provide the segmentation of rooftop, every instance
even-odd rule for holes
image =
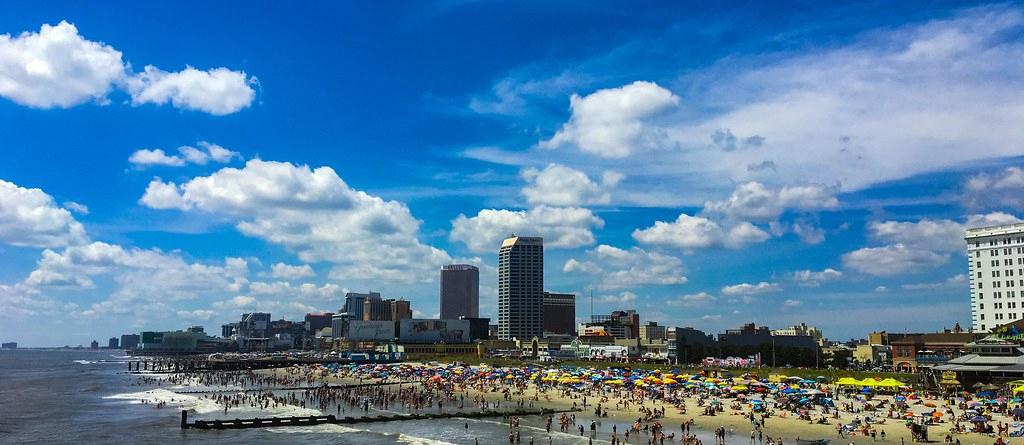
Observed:
[[[966,232],[965,239],[969,239],[988,236],[1024,233],[1024,223],[1017,223],[1011,224],[969,229]]]

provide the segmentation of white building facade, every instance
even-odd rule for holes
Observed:
[[[971,313],[973,330],[980,332],[987,332],[1000,325],[1024,318],[1024,257],[1024,223],[971,229],[966,231],[967,252],[971,297]]]

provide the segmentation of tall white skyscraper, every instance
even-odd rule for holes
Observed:
[[[543,334],[544,283],[543,278],[543,237],[521,237],[513,235],[502,242],[499,252],[498,281],[498,338],[504,340],[515,338],[527,340],[535,336],[540,338]]]
[[[1024,223],[971,229],[967,230],[966,235],[970,282],[972,327],[975,331],[986,332],[1000,325],[1008,323],[1024,317],[1024,256]]]

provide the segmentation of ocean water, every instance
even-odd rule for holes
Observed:
[[[126,374],[125,358],[122,351],[24,350],[0,351],[0,444],[106,443],[143,444],[195,443],[200,444],[249,443],[280,443],[376,445],[404,444],[410,445],[479,444],[508,444],[508,429],[501,419],[441,419],[393,422],[346,426],[332,425],[216,431],[180,430],[180,408],[191,409],[190,418],[206,419],[318,414],[319,411],[288,406],[273,412],[250,412],[234,409],[225,417],[221,408],[209,401],[191,394],[178,394],[168,385],[137,385],[137,376]],[[542,417],[527,417],[522,420],[521,443],[548,444],[548,437]],[[590,443],[588,439],[575,434],[557,432],[557,421],[551,434],[553,445],[581,445]],[[607,444],[613,424],[605,419],[593,443]],[[158,408],[153,404],[142,404],[141,399],[167,401],[167,408]],[[632,438],[630,443],[645,444],[648,438],[641,436]],[[591,420],[577,413],[577,419],[587,426]],[[627,425],[619,422],[620,438]],[[715,443],[708,435],[703,443]]]

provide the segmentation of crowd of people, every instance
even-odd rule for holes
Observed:
[[[592,369],[470,366],[450,364],[402,364],[386,365],[304,365],[275,370],[186,373],[171,374],[162,379],[140,376],[138,385],[167,384],[226,389],[201,395],[223,407],[225,415],[235,408],[267,409],[287,405],[314,409],[327,414],[359,416],[373,412],[431,414],[482,411],[512,412],[519,410],[559,407],[566,411],[547,414],[540,421],[546,428],[523,428],[521,417],[506,415],[509,444],[551,442],[556,423],[558,432],[614,444],[671,444],[704,445],[692,427],[696,418],[705,426],[716,416],[743,416],[750,424],[750,445],[783,445],[783,438],[769,432],[773,419],[791,419],[819,425],[833,425],[838,438],[846,440],[856,437],[887,441],[886,420],[899,419],[899,424],[915,431],[935,422],[951,421],[951,434],[970,430],[1004,438],[1012,433],[1009,422],[987,423],[993,415],[1024,416],[1024,411],[1003,402],[983,405],[954,398],[929,411],[918,408],[934,406],[935,398],[924,394],[899,393],[883,396],[834,385],[821,380],[794,379],[770,384],[751,375],[732,377],[709,372],[705,375],[677,375],[625,369]],[[723,426],[713,429],[715,445],[724,445],[735,433],[736,423],[723,421]],[[683,421],[677,430],[665,426],[668,414]],[[964,426],[987,416],[972,429]],[[687,415],[692,408],[697,417]]]

